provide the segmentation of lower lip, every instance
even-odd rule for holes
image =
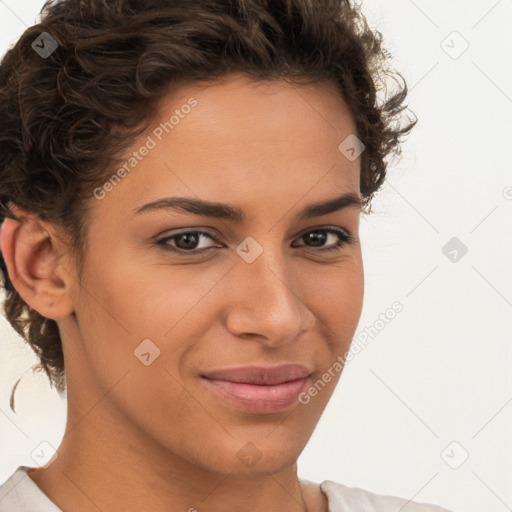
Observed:
[[[288,382],[276,385],[258,385],[243,383],[237,383],[229,381],[203,378],[207,385],[211,389],[224,399],[238,407],[250,412],[262,414],[281,412],[298,403],[298,397],[308,381],[308,378]]]

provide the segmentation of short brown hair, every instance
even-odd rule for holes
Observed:
[[[370,28],[359,7],[346,0],[51,0],[42,7],[40,22],[26,30],[14,46],[7,51],[0,64],[0,222],[6,217],[17,218],[9,207],[11,203],[59,225],[71,241],[71,246],[80,270],[88,223],[86,203],[95,188],[104,183],[123,153],[148,126],[157,110],[159,102],[179,82],[194,80],[214,80],[232,71],[244,73],[255,80],[281,78],[302,83],[333,82],[350,108],[357,130],[357,137],[366,145],[361,157],[361,192],[364,206],[369,213],[371,198],[385,180],[388,155],[400,155],[400,139],[412,129],[417,119],[402,122],[407,87],[402,75],[389,67],[389,55],[383,47],[381,33]],[[6,294],[4,313],[12,326],[30,345],[40,359],[39,369],[43,369],[59,391],[65,390],[64,363],[60,336],[56,321],[42,316],[26,304],[5,275],[4,283]],[[45,31],[59,46],[43,59],[31,45]],[[379,98],[389,85],[389,78],[396,83],[391,95]]]

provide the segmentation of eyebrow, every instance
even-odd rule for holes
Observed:
[[[175,209],[198,215],[228,220],[236,222],[242,222],[247,219],[243,209],[226,204],[185,197],[167,197],[153,201],[135,209],[135,214],[141,214],[147,212],[158,210]],[[316,217],[329,214],[349,207],[352,208],[356,207],[360,210],[362,206],[361,200],[355,193],[347,193],[340,196],[323,202],[319,202],[308,205],[299,212],[296,217],[297,221],[303,221]]]

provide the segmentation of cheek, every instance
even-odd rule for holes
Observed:
[[[364,292],[364,276],[362,260],[358,252],[355,257],[318,271],[307,278],[303,278],[303,285],[310,307],[319,320],[319,325],[325,327],[324,338],[337,347],[349,344],[353,336],[361,315]]]
[[[117,263],[112,266],[106,266],[99,261],[90,261],[90,268],[96,269],[86,275],[76,309],[82,336],[88,349],[98,366],[108,372],[108,365],[131,368],[136,358],[134,352],[143,340],[150,339],[165,358],[170,356],[177,361],[191,344],[191,332],[198,329],[200,319],[209,301],[207,297],[229,268],[206,267],[188,265],[174,266],[137,261],[135,257],[119,256],[108,259]]]
[[[357,327],[360,317],[363,303],[364,287],[363,275],[362,271],[341,277],[339,282],[333,281],[332,285],[327,289],[323,295],[323,299],[325,306],[325,322],[331,325],[335,331],[343,333],[342,339],[349,341],[351,340]]]

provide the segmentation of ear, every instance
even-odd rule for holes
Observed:
[[[33,309],[43,316],[55,320],[67,317],[74,312],[72,298],[72,287],[75,281],[70,269],[65,267],[69,260],[64,256],[68,254],[61,242],[55,235],[54,230],[51,225],[41,220],[37,215],[23,210],[13,205],[12,210],[21,221],[6,217],[1,227],[0,236],[0,247],[3,255],[10,280],[23,300]]]

